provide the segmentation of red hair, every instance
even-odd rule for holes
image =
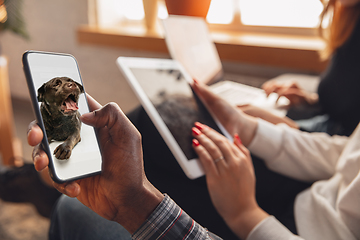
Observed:
[[[343,45],[350,36],[360,15],[360,2],[353,6],[344,6],[340,4],[337,0],[330,0],[325,3],[324,0],[320,0],[324,3],[324,9],[320,17],[320,24],[319,28],[321,36],[326,40],[327,44],[326,48],[320,52],[321,59],[328,59],[336,50],[338,48]],[[330,26],[327,28],[323,28],[324,18],[329,15],[330,13]]]

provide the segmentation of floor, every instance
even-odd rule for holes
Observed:
[[[5,240],[25,240],[23,239],[32,240],[46,240],[49,226],[49,220],[39,215],[31,204],[21,203],[11,203],[0,201],[0,239]]]
[[[34,206],[29,203],[19,203],[5,202],[0,199],[0,239],[5,240],[43,240],[47,239],[47,236],[50,220],[38,214]],[[31,147],[26,144],[27,125],[34,119],[31,105],[27,102],[19,100],[13,99],[13,110],[16,129],[16,136],[20,138],[22,142],[23,154],[24,161],[31,162]]]
[[[22,239],[30,240],[43,240],[47,239],[48,229],[50,224],[49,219],[40,216],[32,205],[28,203],[13,203],[0,200],[0,240],[24,240]],[[32,108],[29,102],[16,99],[12,99],[16,135],[22,141],[23,155],[24,161],[31,163],[31,156],[32,148],[28,146],[26,140],[27,126],[34,118]],[[234,80],[258,87],[266,80],[262,78],[247,77],[240,77],[237,75],[227,75],[225,79]]]

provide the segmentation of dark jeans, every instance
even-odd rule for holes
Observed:
[[[327,114],[323,113],[319,104],[311,105],[311,106],[303,104],[303,105],[292,107],[288,110],[287,116],[297,122],[297,123],[302,131],[311,132],[324,132],[330,135],[337,135],[350,136],[358,124],[353,125],[343,124],[333,119]]]
[[[51,219],[51,225],[49,231],[49,240],[114,240],[112,239],[121,240],[131,240],[131,234],[119,224],[115,222],[107,220],[103,218],[84,205],[75,198],[72,198],[62,195],[58,200],[53,210],[53,213]]]

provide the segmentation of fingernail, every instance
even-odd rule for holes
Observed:
[[[32,128],[31,128],[27,130],[27,137],[29,134],[32,130]]]
[[[234,139],[236,140],[239,145],[242,145],[242,142],[238,134],[236,132],[234,135]]]
[[[64,191],[65,189],[66,194],[70,194],[73,195],[76,189],[75,185],[70,183],[71,184],[66,185]]]
[[[193,133],[198,136],[199,134],[200,136],[201,132],[198,128],[193,127],[192,130]]]
[[[193,139],[192,142],[195,147],[199,146],[200,144],[198,140],[197,139]]]
[[[35,166],[38,161],[40,157],[39,153],[38,155],[37,153],[33,158],[33,159],[34,164]]]
[[[196,123],[194,125],[200,130],[202,130],[207,128],[207,126],[198,122],[194,122]]]

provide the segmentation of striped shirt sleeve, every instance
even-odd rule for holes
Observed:
[[[184,240],[187,239],[221,239],[208,231],[197,223],[185,212],[166,194],[163,200],[149,217],[142,225],[132,236],[132,238],[137,240],[158,239]]]

